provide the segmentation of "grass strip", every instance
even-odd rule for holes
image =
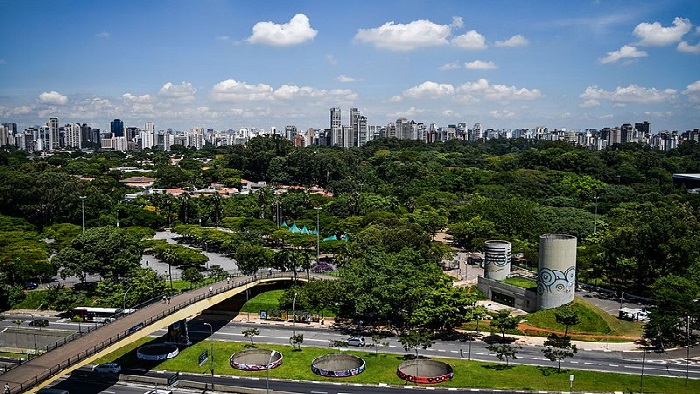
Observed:
[[[569,391],[569,375],[575,375],[574,391],[635,392],[639,390],[640,375],[633,375],[564,369],[558,371],[553,367],[518,365],[517,360],[508,367],[502,364],[456,359],[434,359],[451,364],[455,372],[454,379],[434,386],[460,388],[470,387],[495,389]],[[260,348],[277,351],[283,354],[284,360],[281,366],[270,371],[270,378],[326,381],[343,383],[408,385],[396,376],[397,367],[405,360],[403,355],[383,353],[375,354],[371,348],[357,351],[342,351],[365,359],[367,369],[359,375],[342,379],[326,378],[314,374],[309,367],[313,359],[322,355],[342,352],[338,349],[309,347],[304,347],[299,352],[289,346],[270,344],[255,344]],[[136,348],[154,339],[144,338],[95,362],[118,362],[126,368],[139,368],[207,374],[210,367],[209,361],[204,365],[198,366],[198,356],[205,350],[209,350],[212,342],[208,341],[199,342],[181,350],[177,357],[161,362],[145,362],[136,358]],[[248,376],[265,378],[265,372],[250,372],[233,369],[229,363],[230,356],[239,351],[249,348],[251,344],[242,342],[213,341],[214,349],[215,373],[223,375]],[[700,392],[700,380],[689,380],[686,385],[685,379],[653,376],[644,376],[644,388],[645,392],[684,394],[694,394]]]

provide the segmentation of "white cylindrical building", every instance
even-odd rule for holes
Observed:
[[[489,240],[484,243],[484,277],[490,279],[501,281],[507,278],[511,271],[511,243],[503,240]]]
[[[551,309],[572,302],[574,299],[576,272],[576,252],[577,240],[574,236],[563,234],[545,234],[540,236],[537,297],[538,309]]]

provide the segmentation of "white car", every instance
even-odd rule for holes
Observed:
[[[145,392],[144,394],[172,394],[172,392],[171,390],[159,389],[156,389]]]
[[[346,344],[349,346],[364,347],[365,345],[365,339],[362,337],[352,337],[346,340]]]
[[[105,364],[100,364],[96,365],[93,367],[93,371],[99,373],[116,373],[114,374],[120,373],[121,369],[120,365],[116,363],[103,363]]]

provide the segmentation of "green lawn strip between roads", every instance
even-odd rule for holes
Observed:
[[[502,364],[452,359],[434,358],[453,366],[455,372],[453,380],[436,385],[443,387],[468,387],[506,389],[567,391],[569,387],[569,374],[575,375],[574,391],[635,392],[639,390],[640,375],[631,375],[573,370],[556,371],[554,362],[551,367],[541,367],[518,365],[516,361],[509,369]],[[299,351],[293,351],[291,346],[256,344],[257,348],[280,351],[284,358],[282,366],[270,371],[270,378],[310,380],[348,383],[405,385],[409,384],[399,379],[396,374],[397,368],[404,360],[402,355],[381,353],[375,355],[373,348],[343,352],[363,358],[366,363],[366,370],[358,376],[343,378],[325,378],[314,374],[310,368],[313,358],[331,353],[338,353],[339,349],[304,347]],[[209,374],[210,360],[204,365],[198,367],[198,356],[205,350],[210,350],[211,341],[206,340],[183,349],[177,357],[163,362],[145,362],[137,359],[135,349],[154,339],[144,338],[107,356],[95,361],[95,363],[116,361],[126,368],[139,368]],[[250,347],[243,342],[214,341],[215,374],[266,378],[266,372],[250,372],[235,370],[229,364],[230,355]],[[644,392],[691,394],[700,392],[700,381],[683,379],[662,377],[644,376]]]
[[[272,290],[257,295],[246,302],[241,308],[241,312],[246,312],[258,314],[261,311],[275,310],[279,309],[279,301],[280,297],[284,294],[284,290]]]

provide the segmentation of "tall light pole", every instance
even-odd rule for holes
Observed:
[[[600,196],[594,196],[595,203],[594,208],[594,235],[596,234],[597,230],[597,209],[599,197]]]
[[[293,326],[293,337],[296,337],[295,324],[295,304],[297,295],[296,291],[294,294],[293,301],[293,314],[292,318]]]
[[[214,361],[213,340],[213,329],[210,323],[204,322],[204,325],[209,327],[210,329],[210,358],[211,364],[210,362],[211,380],[211,388],[213,391],[214,385]]]
[[[317,212],[316,235],[317,235],[316,250],[316,263],[317,265],[320,261],[319,262],[320,256],[320,225],[319,227],[320,221],[320,210],[323,208],[319,206],[314,208]]]
[[[269,377],[272,360],[272,358],[274,355],[275,351],[271,349],[270,354],[266,368],[267,377],[266,378],[266,393],[269,393]]]
[[[84,203],[86,196],[79,196],[80,200],[81,198],[82,210],[82,232],[86,231],[85,230],[85,205]]]
[[[127,289],[124,294],[123,300],[123,304],[122,313],[124,313],[126,301],[126,297],[128,293],[133,286],[133,284],[127,288]]]

